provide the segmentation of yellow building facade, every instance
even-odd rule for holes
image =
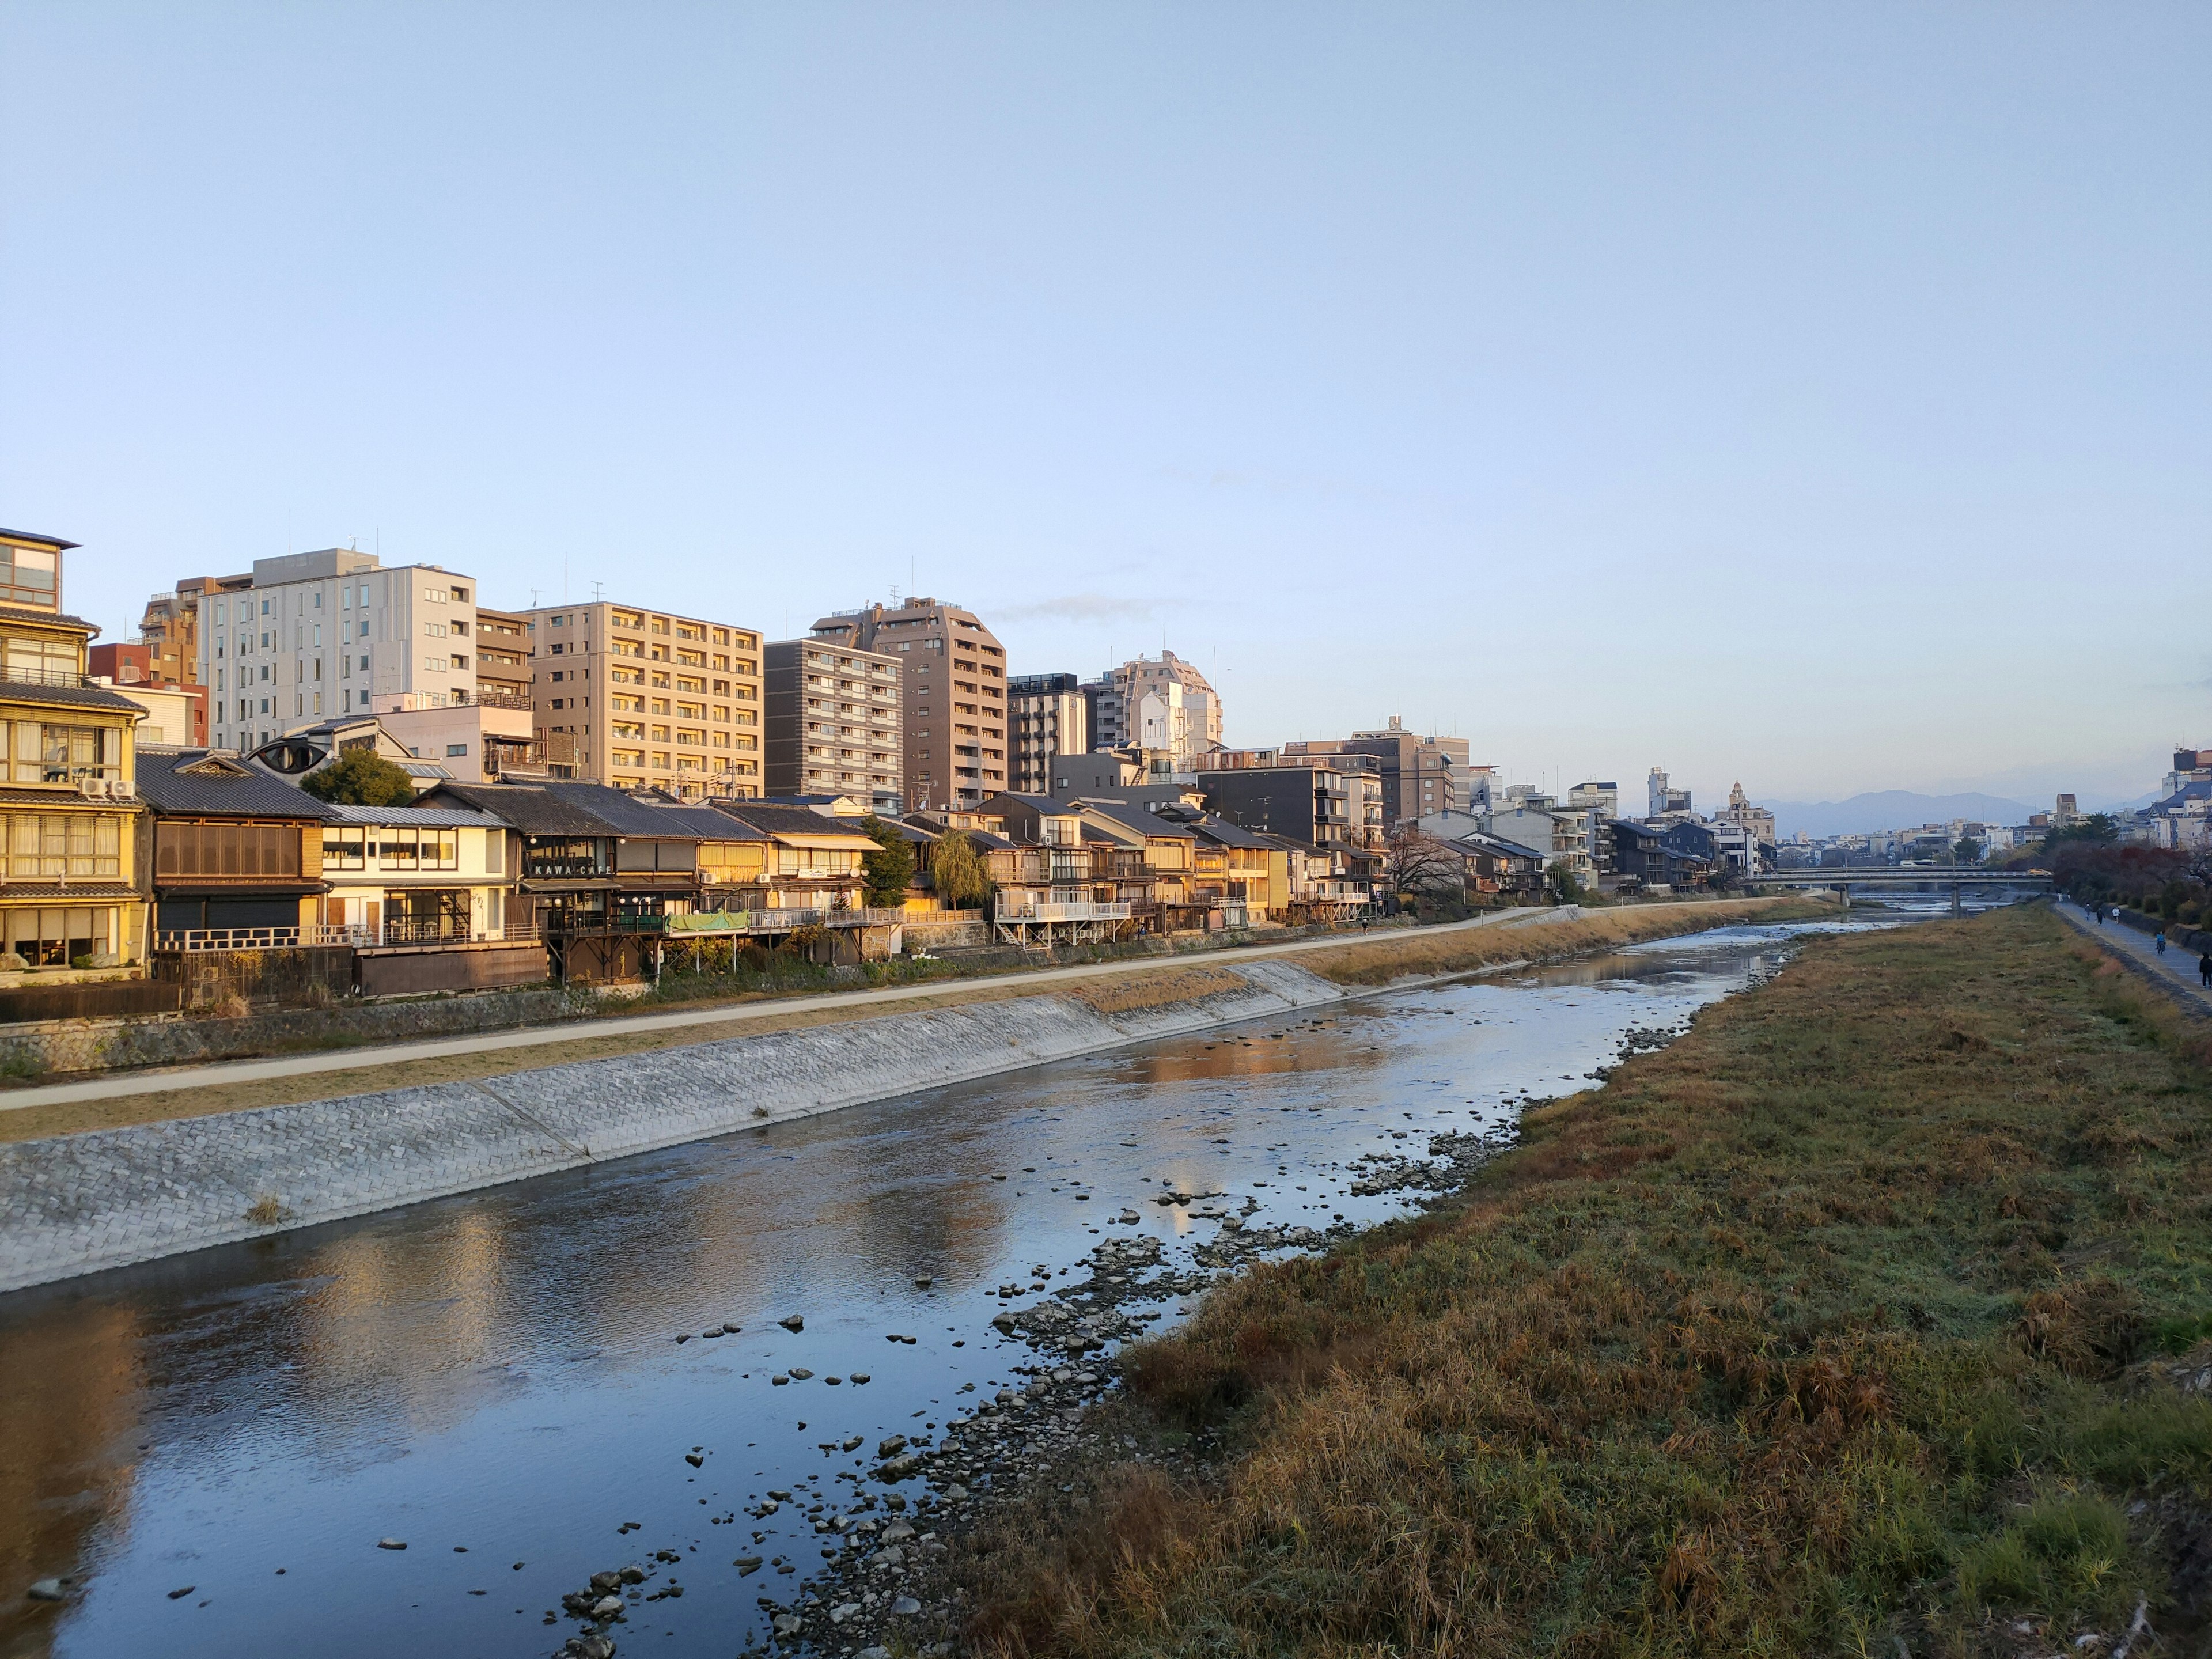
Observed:
[[[136,797],[135,730],[147,711],[131,700],[87,678],[87,651],[97,628],[62,609],[63,556],[75,544],[48,537],[0,529],[0,733],[4,733],[5,780],[0,782],[0,815],[4,815],[4,871],[0,876],[0,975],[33,969],[106,969],[144,962],[147,883],[145,812]]]

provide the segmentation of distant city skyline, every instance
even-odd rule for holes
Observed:
[[[2175,743],[2211,743],[2212,317],[2211,15],[2198,9],[1923,7],[1541,13],[1137,7],[1097,14],[706,8],[560,15],[474,5],[426,13],[27,5],[0,14],[12,109],[0,180],[13,258],[0,263],[0,523],[76,540],[69,604],[118,641],[170,580],[336,544],[473,572],[493,605],[605,598],[721,616],[767,635],[900,591],[970,608],[1006,641],[1011,673],[1098,671],[1164,641],[1217,684],[1231,744],[1262,746],[1383,724],[1463,735],[1506,781],[1640,781],[1656,763],[1710,805],[1739,778],[1755,799],[1835,802],[1863,790],[2130,799],[2154,785]]]

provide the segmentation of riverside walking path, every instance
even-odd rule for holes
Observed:
[[[2201,983],[2198,952],[2172,945],[2160,956],[2151,936],[2115,921],[2100,926],[2076,905],[2061,902],[2053,908],[2066,922],[2169,992],[2191,1012],[2212,1016],[2212,996]]]
[[[280,1056],[135,1070],[0,1092],[0,1112],[185,1090],[232,1087],[256,1082],[388,1066],[400,1068],[430,1060],[742,1024],[897,1003],[1021,992],[1105,977],[1286,957],[1392,936],[1396,930],[1330,934],[1278,944],[957,978],[898,986],[725,1003],[665,1013],[619,1015],[465,1036]],[[1575,905],[1558,908],[1518,907],[1417,931],[1422,939],[1521,921],[1573,919],[1586,913]]]

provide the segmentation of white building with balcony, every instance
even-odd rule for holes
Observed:
[[[322,941],[361,946],[477,942],[508,939],[507,898],[516,880],[519,839],[510,827],[489,813],[455,808],[378,807],[325,805],[320,874],[329,890],[318,902]]]

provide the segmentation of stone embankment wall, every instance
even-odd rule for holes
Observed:
[[[1347,992],[1288,962],[1265,960],[1201,969],[1164,969],[1155,985],[1025,997],[804,1028],[459,1082],[180,1120],[0,1146],[0,1291],[453,1194],[1194,1030],[1337,1001]]]
[[[333,1031],[362,1044],[470,1034],[601,1015],[607,1008],[592,992],[542,987],[380,1004],[342,1003],[329,1009],[301,1008],[262,1012],[234,1018],[198,1018],[179,1016],[117,1019],[47,1021],[12,1026],[0,1038],[0,1074],[23,1078],[197,1062],[333,1046]]]

